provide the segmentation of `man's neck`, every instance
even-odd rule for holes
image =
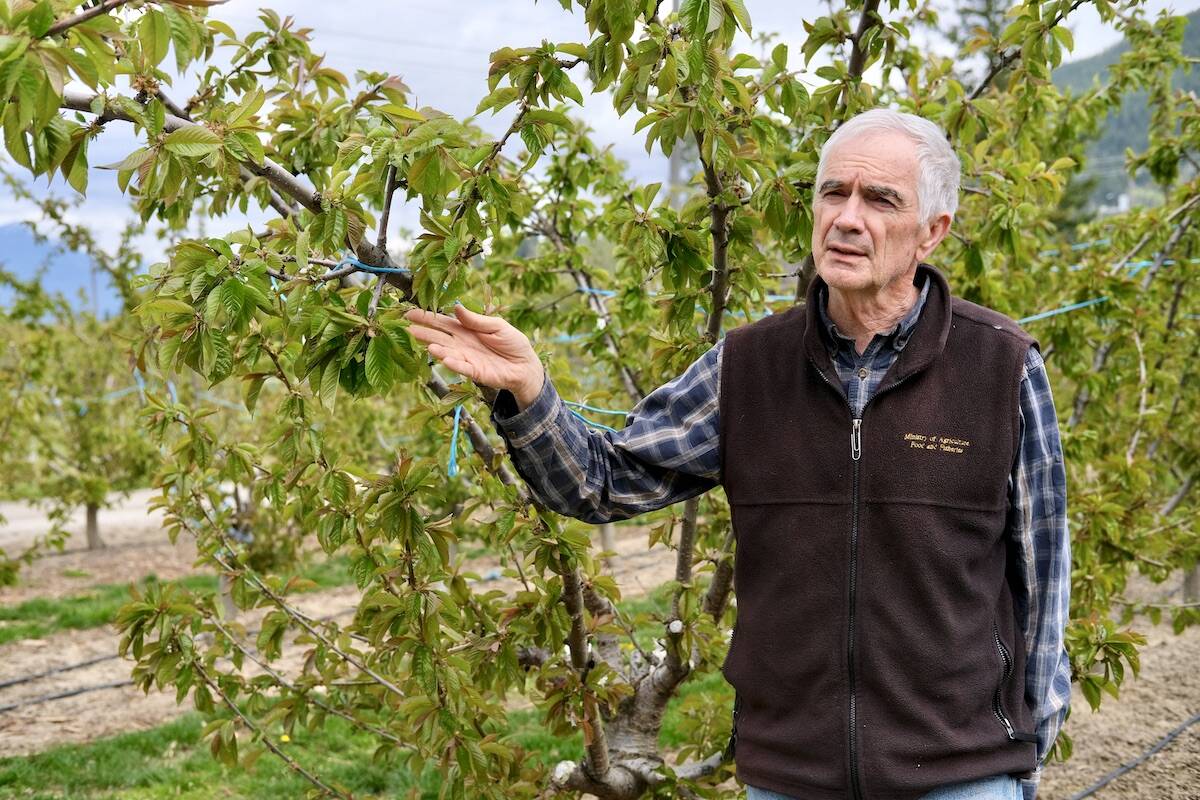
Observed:
[[[913,284],[914,273],[899,277],[886,286],[876,290],[857,292],[846,291],[829,286],[827,313],[842,334],[854,338],[856,350],[860,353],[864,352],[874,336],[891,330],[908,314],[920,296],[920,290]]]

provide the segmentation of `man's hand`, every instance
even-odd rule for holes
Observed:
[[[450,369],[480,384],[498,389],[507,389],[513,393],[521,410],[528,407],[536,398],[543,385],[544,370],[526,336],[502,318],[478,314],[459,304],[454,307],[455,316],[434,313],[420,309],[411,309],[404,315],[411,323],[408,331],[417,339],[426,344],[429,353]]]

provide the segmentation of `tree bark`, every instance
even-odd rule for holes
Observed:
[[[88,503],[86,506],[86,533],[87,547],[89,551],[102,549],[106,546],[100,534],[98,520],[98,514],[99,506],[95,503]]]

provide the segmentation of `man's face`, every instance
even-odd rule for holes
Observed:
[[[814,198],[813,258],[818,274],[831,286],[848,292],[876,292],[902,276],[909,275],[943,237],[951,222],[948,214],[923,224],[918,211],[917,188],[918,169],[915,144],[903,133],[874,132],[837,144],[826,156],[825,168]]]

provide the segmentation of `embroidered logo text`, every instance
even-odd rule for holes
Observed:
[[[930,450],[954,454],[962,454],[970,447],[971,441],[932,433],[928,434],[906,433],[903,439],[908,442],[911,449]]]

